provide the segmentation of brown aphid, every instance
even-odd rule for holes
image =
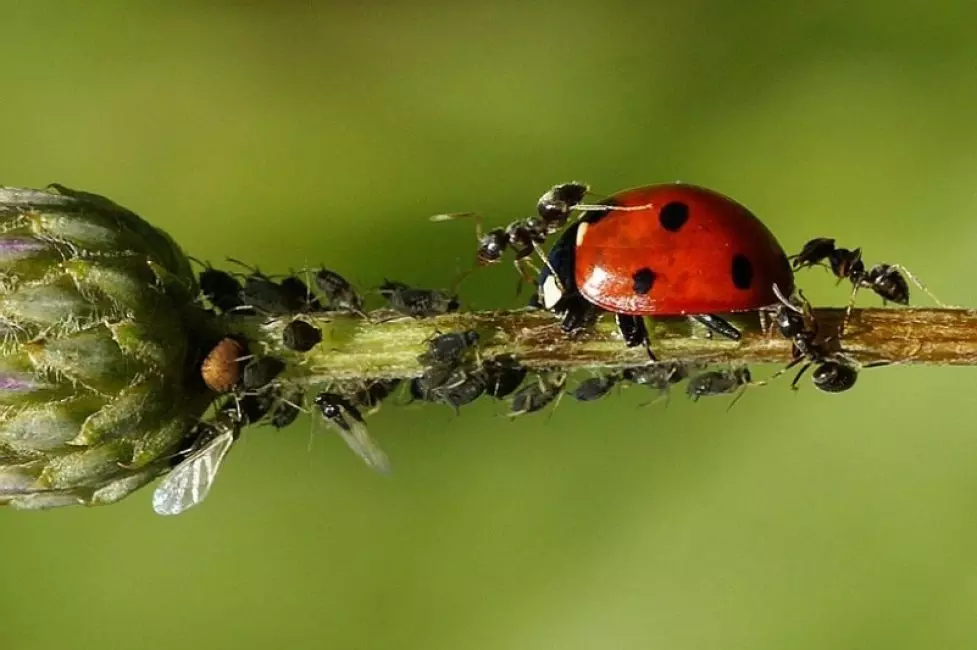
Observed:
[[[219,341],[206,356],[201,366],[201,375],[208,388],[217,393],[226,393],[232,390],[241,380],[242,372],[242,365],[241,358],[247,355],[244,345],[234,338],[226,337]]]

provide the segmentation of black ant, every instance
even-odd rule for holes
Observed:
[[[938,304],[944,306],[909,270],[898,264],[880,263],[866,269],[860,248],[852,249],[840,248],[835,245],[835,240],[830,238],[816,238],[807,242],[797,254],[788,258],[794,270],[818,265],[827,267],[840,281],[847,279],[853,284],[852,296],[846,311],[845,324],[849,321],[857,292],[864,287],[870,289],[883,300],[883,303],[890,302],[902,305],[909,305],[910,291],[906,276]]]
[[[513,249],[515,265],[523,281],[534,285],[534,281],[525,269],[526,265],[538,272],[527,259],[535,253],[548,266],[547,254],[541,248],[547,237],[560,231],[567,225],[573,212],[619,210],[635,210],[644,209],[648,206],[623,207],[583,204],[583,199],[591,192],[588,185],[576,181],[556,185],[542,195],[537,202],[535,215],[514,221],[504,228],[495,228],[487,232],[483,232],[481,215],[469,212],[439,214],[430,218],[438,222],[470,217],[475,221],[478,244],[476,251],[476,268],[499,262],[507,249]],[[466,277],[467,273],[456,281],[456,285]],[[558,275],[550,269],[553,276]]]
[[[840,352],[829,348],[830,343],[837,337],[820,340],[817,321],[814,316],[809,302],[798,289],[798,301],[787,300],[775,283],[773,290],[781,304],[773,316],[780,334],[792,342],[792,359],[786,366],[771,377],[769,381],[790,370],[800,364],[804,364],[796,374],[791,384],[792,390],[797,390],[800,379],[812,366],[816,366],[812,379],[816,387],[827,392],[841,392],[854,386],[858,371],[853,362]]]

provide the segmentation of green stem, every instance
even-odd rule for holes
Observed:
[[[291,379],[313,386],[332,382],[387,378],[405,378],[419,375],[424,368],[417,358],[426,348],[426,342],[435,334],[473,330],[480,334],[479,353],[484,359],[509,354],[531,369],[617,368],[648,363],[644,349],[625,347],[612,319],[604,318],[592,329],[570,338],[562,332],[556,319],[546,311],[526,310],[450,314],[426,319],[403,318],[387,310],[372,311],[366,319],[344,312],[319,312],[303,317],[323,330],[324,341],[306,354],[290,351],[282,343],[282,329],[289,319],[269,319],[255,316],[235,317],[227,323],[230,330],[258,344],[256,349],[287,360]],[[880,362],[940,365],[977,365],[977,311],[969,310],[895,308],[855,310],[841,340],[845,352],[861,363]],[[790,359],[791,344],[772,327],[771,312],[751,312],[731,316],[729,320],[744,333],[740,342],[710,337],[704,327],[684,318],[648,319],[654,350],[660,359],[736,364],[785,363]],[[843,309],[818,309],[814,311],[823,339],[839,336],[844,317]]]

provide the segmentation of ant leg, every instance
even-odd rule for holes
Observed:
[[[794,379],[791,384],[791,390],[798,390],[798,384],[801,379],[806,372],[813,366],[813,362],[810,361],[804,365],[796,375]]]
[[[543,262],[547,268],[555,282],[558,289],[561,293],[566,291],[555,268],[551,264],[547,255],[538,242],[532,241],[533,248],[536,254]]]
[[[736,403],[741,399],[750,385],[762,385],[767,382],[759,382],[752,384],[753,383],[744,386],[738,390],[736,395],[727,407],[727,412],[731,410]]]
[[[843,337],[844,333],[848,326],[855,304],[857,294],[861,287],[859,284],[853,283],[853,288],[848,305],[845,311],[845,316],[843,320],[837,336],[839,338]]]
[[[527,272],[526,267],[527,267],[538,275],[539,271],[528,259],[523,258],[514,260],[514,264],[520,276],[516,288],[516,296],[520,295],[524,284],[528,284],[532,285],[536,284],[535,278]],[[562,288],[559,289],[562,293]]]
[[[907,277],[921,290],[925,293],[941,308],[951,308],[953,307],[944,303],[923,284],[916,275],[915,275],[904,266],[900,264],[893,264],[889,266],[906,274]]]
[[[757,385],[762,385],[773,381],[801,363],[805,360],[805,356],[798,356],[793,359],[783,368],[778,371],[767,379],[760,382],[756,382]]]

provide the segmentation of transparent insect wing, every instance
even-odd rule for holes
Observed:
[[[352,451],[358,455],[370,468],[381,474],[390,474],[392,470],[388,458],[377,442],[370,435],[364,423],[350,417],[344,417],[327,421],[340,435]]]
[[[207,496],[212,486],[222,462],[234,442],[233,431],[226,431],[217,436],[200,449],[192,453],[161,481],[153,495],[153,510],[160,515],[177,515],[202,502]]]

